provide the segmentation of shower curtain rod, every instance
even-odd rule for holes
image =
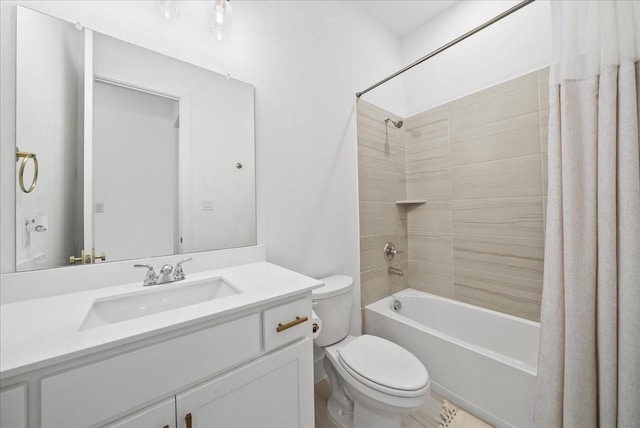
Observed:
[[[429,59],[482,30],[497,22],[503,18],[511,14],[533,2],[534,0],[524,0],[488,21],[462,35],[437,49],[398,71],[360,92],[356,92],[356,97],[360,98],[363,95],[379,86],[403,73]]]

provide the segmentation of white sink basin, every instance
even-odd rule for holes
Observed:
[[[139,291],[121,295],[96,299],[93,303],[79,330],[85,330],[146,316],[204,302],[238,294],[239,290],[221,277],[216,277],[185,283],[177,282],[146,287],[141,286]]]

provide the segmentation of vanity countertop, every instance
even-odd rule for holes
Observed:
[[[322,282],[267,262],[249,264],[189,274],[184,282],[201,280],[206,278],[223,277],[242,291],[238,294],[95,328],[79,330],[95,299],[129,293],[140,290],[174,286],[180,282],[143,287],[141,282],[119,285],[0,305],[0,380],[27,372],[136,341],[218,318],[312,290],[322,286]]]

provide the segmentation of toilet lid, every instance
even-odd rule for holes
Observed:
[[[422,363],[415,356],[405,349],[385,339],[369,335],[362,335],[341,348],[339,352],[340,358],[344,364],[354,372],[373,383],[397,390],[406,391],[414,391],[424,388],[429,380],[428,372]]]

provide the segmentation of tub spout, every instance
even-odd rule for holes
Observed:
[[[391,267],[389,267],[388,270],[388,274],[393,275],[404,276],[404,273],[399,269]]]

